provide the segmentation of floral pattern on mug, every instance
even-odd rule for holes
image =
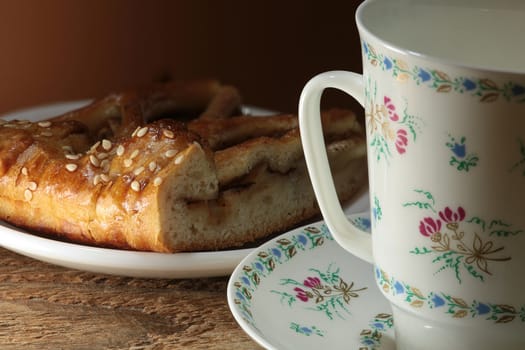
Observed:
[[[374,195],[373,199],[372,210],[372,216],[374,227],[375,225],[375,224],[382,220],[383,214],[382,208],[379,200],[377,196]]]
[[[285,303],[291,307],[298,304],[304,308],[325,314],[329,319],[333,319],[335,315],[344,320],[344,314],[350,314],[349,307],[351,300],[359,297],[360,293],[368,288],[366,287],[355,287],[353,282],[346,282],[339,276],[340,269],[330,264],[325,272],[314,268],[308,270],[314,274],[306,277],[301,281],[289,278],[281,280],[281,285],[287,287],[280,291],[276,290],[272,290],[272,292],[281,296],[281,303]]]
[[[377,100],[377,89],[374,87],[372,92],[370,88],[365,89],[365,95],[367,99],[365,115],[367,130],[369,134],[369,143],[370,149],[374,151],[377,162],[383,159],[387,160],[395,154],[402,155],[406,153],[411,143],[415,141],[419,130],[418,120],[415,116],[408,114],[406,106],[403,110],[399,110],[390,96],[383,96]]]
[[[476,300],[469,301],[459,296],[454,296],[446,293],[435,291],[424,293],[418,288],[390,276],[383,270],[376,266],[375,273],[376,281],[384,293],[388,294],[401,299],[410,306],[417,309],[427,308],[432,310],[441,311],[454,318],[475,318],[479,317],[497,323],[509,323],[513,321],[518,321],[525,322],[525,305],[519,306],[515,306],[508,304],[499,304]]]
[[[491,268],[492,264],[512,260],[504,251],[505,247],[496,239],[505,237],[514,236],[523,232],[521,229],[513,229],[511,225],[501,220],[485,220],[476,216],[467,217],[467,211],[462,206],[456,207],[445,206],[442,210],[435,210],[435,199],[429,191],[415,190],[424,197],[424,201],[419,201],[404,203],[404,207],[414,206],[429,211],[431,215],[422,217],[417,225],[419,234],[429,240],[429,245],[415,248],[409,252],[416,255],[433,255],[432,263],[439,265],[436,273],[452,269],[458,282],[461,283],[465,272],[474,278],[484,281],[486,277],[492,275]]]
[[[519,147],[519,160],[515,163],[512,166],[510,170],[512,172],[516,170],[518,168],[522,168],[521,171],[523,176],[525,176],[525,144],[522,139],[518,139]]]
[[[416,66],[411,67],[402,59],[388,56],[377,52],[372,45],[363,41],[363,54],[367,62],[374,67],[380,67],[383,71],[390,72],[395,79],[400,82],[407,82],[411,80],[418,85],[425,85],[440,93],[446,93],[455,92],[461,94],[467,94],[479,98],[480,102],[493,102],[502,98],[506,101],[510,102],[525,103],[525,86],[511,81],[499,84],[488,78],[474,77],[451,77],[445,72],[435,69],[425,68]]]
[[[450,140],[445,144],[450,150],[452,154],[450,159],[449,164],[454,167],[459,171],[463,171],[467,172],[473,167],[477,166],[479,161],[479,157],[474,153],[467,153],[466,143],[466,138],[462,137],[458,140],[451,136],[449,136]]]

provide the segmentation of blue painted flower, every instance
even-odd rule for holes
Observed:
[[[431,300],[433,304],[434,307],[440,307],[444,305],[445,304],[445,300],[443,298],[436,294],[433,294],[431,298]]]
[[[464,79],[463,84],[462,84],[465,89],[465,90],[469,91],[475,89],[476,87],[476,83],[473,81],[469,79]]]
[[[391,60],[387,57],[385,57],[383,61],[383,63],[385,67],[386,71],[387,70],[391,69],[393,65]]]
[[[271,251],[271,252],[276,258],[280,259],[282,255],[282,251],[281,253],[280,249],[276,248],[272,248]]]
[[[375,342],[372,338],[367,338],[362,340],[361,339],[361,343],[364,345],[371,346],[376,344],[376,340]]]
[[[308,336],[312,334],[313,330],[307,327],[301,327],[300,330],[302,333]]]
[[[422,82],[425,82],[431,79],[431,74],[427,71],[423,69],[419,69],[418,77],[420,78]]]
[[[405,291],[405,287],[398,281],[396,281],[393,286],[395,290],[396,294],[403,294]]]
[[[455,144],[451,147],[452,152],[458,157],[461,158],[465,157],[466,153],[466,145],[462,143],[461,144],[457,143],[453,143]]]
[[[245,285],[250,286],[251,284],[250,280],[246,276],[242,276],[244,277],[241,277],[241,280]]]
[[[382,331],[386,330],[385,329],[385,324],[380,322],[373,322],[372,324],[371,322],[371,327],[372,327],[377,330]]]
[[[478,315],[481,315],[489,313],[491,309],[489,305],[482,303],[478,303],[476,307],[476,312],[477,310]]]
[[[376,278],[379,279],[381,278],[381,272],[379,268],[377,266],[375,269],[376,274]]]
[[[369,52],[367,44],[364,42],[363,43],[363,51],[365,54],[369,54],[367,53]]]
[[[513,86],[511,89],[513,95],[515,96],[520,95],[524,93],[525,93],[525,87],[521,85],[516,85],[518,84],[514,85]]]
[[[297,237],[298,242],[302,244],[303,246],[307,244],[307,237],[305,235],[299,234]]]
[[[246,301],[246,299],[242,293],[238,291],[236,293],[237,298],[242,301]]]
[[[363,227],[366,231],[369,231],[371,227],[371,222],[369,218],[362,217],[361,220],[360,220]]]
[[[260,271],[264,271],[264,266],[259,262],[255,262],[254,265],[254,267]]]

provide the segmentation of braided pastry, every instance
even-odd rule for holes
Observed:
[[[263,117],[241,116],[241,101],[239,93],[234,87],[222,85],[213,80],[171,83],[108,96],[80,109],[39,122],[0,120],[0,219],[35,232],[91,245],[160,252],[215,250],[239,246],[290,228],[319,214],[304,162],[296,115],[278,115]],[[322,114],[328,153],[340,199],[347,200],[366,183],[365,143],[361,126],[350,111],[332,110]]]

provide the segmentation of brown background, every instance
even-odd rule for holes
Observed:
[[[355,1],[273,1],[195,0],[191,1],[55,0],[0,0],[0,112],[52,102],[97,97],[110,92],[168,78],[179,79],[214,77],[239,87],[247,103],[288,112],[296,111],[301,88],[310,77],[325,70],[338,69],[361,70],[360,48],[354,24]],[[130,349],[145,350],[170,349],[261,349],[241,329],[233,318],[226,302],[227,277],[189,280],[159,280],[118,277],[72,270],[40,262],[0,248],[0,349]],[[344,106],[352,103],[352,98],[332,93],[325,104]]]
[[[70,0],[0,0],[0,113],[19,108],[51,102],[98,97],[110,92],[164,79],[185,79],[212,77],[241,88],[245,103],[295,113],[301,88],[310,77],[325,70],[338,69],[361,71],[360,47],[354,21],[354,13],[359,1],[312,1],[162,0],[147,1],[101,0],[90,1]],[[328,92],[324,105],[355,106],[351,99],[339,93]]]

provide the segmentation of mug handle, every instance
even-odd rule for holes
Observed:
[[[369,262],[373,262],[371,235],[355,226],[347,219],[338,199],[330,169],[326,152],[320,114],[321,95],[326,88],[335,88],[348,94],[357,100],[364,107],[364,92],[363,75],[344,71],[329,71],[313,77],[304,87],[301,94],[299,104],[299,124],[302,143],[308,170],[316,197],[322,214],[336,242],[349,252],[362,259]]]

